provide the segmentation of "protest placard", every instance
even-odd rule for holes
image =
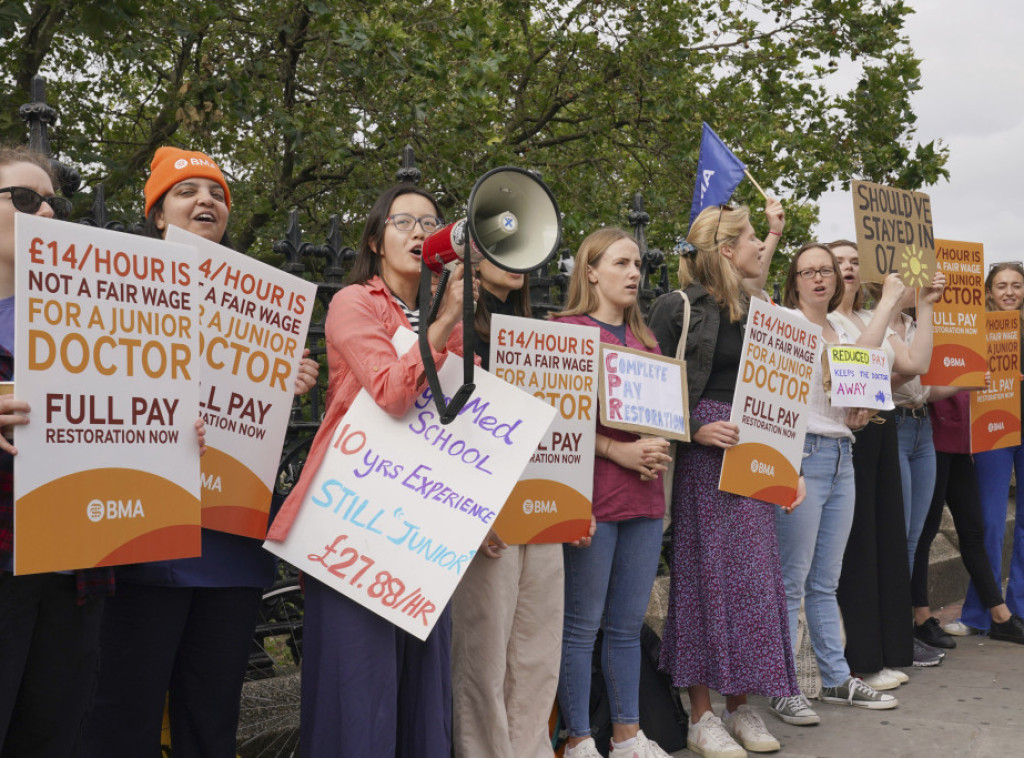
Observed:
[[[551,406],[478,369],[475,392],[451,424],[441,425],[428,388],[403,417],[395,418],[380,409],[363,389],[334,432],[330,447],[313,480],[285,542],[265,542],[267,549],[421,640],[428,636],[556,412]],[[462,382],[462,361],[447,360],[439,373],[442,386],[454,392]],[[408,329],[399,329],[393,341],[402,355],[416,339]]]
[[[809,322],[802,314],[777,307],[759,299],[752,299],[746,324],[740,369],[729,421],[739,427],[739,443],[725,451],[719,485],[721,490],[785,506],[791,505],[795,499],[807,422],[808,399],[822,344],[820,327]]]
[[[833,407],[861,408],[880,410],[892,410],[895,406],[892,400],[891,381],[891,370],[886,353],[881,348],[869,348],[850,345],[829,345],[826,349],[828,372],[827,384],[830,388],[830,402]]]
[[[1014,446],[1021,444],[1020,389],[1020,354],[1019,335],[1020,313],[1015,310],[1006,312],[986,312],[985,317],[985,331],[987,339],[987,368],[991,375],[991,384],[987,390],[970,393],[970,407],[971,451],[974,453]]]
[[[495,376],[547,402],[558,411],[512,492],[495,525],[495,530],[507,544],[519,544],[573,541],[588,534],[591,514],[596,433],[596,406],[600,331],[597,327],[544,321],[494,314],[491,321],[490,365]]]
[[[689,442],[689,418],[685,364],[675,359],[639,350],[601,343],[599,397],[601,423],[611,428]]]
[[[16,213],[16,311],[15,390],[32,407],[31,423],[17,428],[15,467],[15,573],[34,573],[193,556],[200,554],[199,453],[195,425],[198,418],[198,333],[196,315],[196,251],[192,248],[147,238]]]
[[[316,294],[316,285],[171,225],[165,239],[194,247],[198,251],[197,281],[199,289],[200,409],[206,424],[207,453],[201,459],[202,491],[202,526],[262,540],[265,536],[273,488],[294,397],[295,377],[300,363]]]
[[[860,266],[860,278],[865,281],[883,281],[889,273],[899,273],[904,284],[915,288],[929,285],[936,269],[935,246],[929,195],[863,181],[855,180],[851,183]]]
[[[940,240],[936,241],[936,257],[938,269],[945,274],[946,282],[941,299],[934,305],[932,358],[928,371],[920,377],[924,385],[975,387],[983,386],[986,367],[986,340],[984,328],[985,311],[983,247],[981,243]]]

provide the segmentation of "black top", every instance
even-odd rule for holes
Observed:
[[[479,302],[484,304],[492,315],[499,314],[515,316],[513,304],[510,297],[504,301],[501,300],[485,288],[481,287]],[[481,360],[481,367],[485,370],[489,370],[490,341],[481,338],[477,333],[474,342],[474,350]]]
[[[713,357],[711,371],[704,389],[703,397],[712,400],[732,403],[734,397],[742,352],[744,321],[730,323],[728,311],[722,310],[719,325],[716,347]]]

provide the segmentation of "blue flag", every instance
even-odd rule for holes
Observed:
[[[736,188],[743,179],[746,166],[731,151],[705,122],[703,128],[696,178],[690,217],[690,225],[704,208],[728,202]]]

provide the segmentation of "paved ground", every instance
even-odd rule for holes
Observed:
[[[767,725],[782,744],[782,750],[774,755],[786,758],[921,758],[939,756],[954,758],[1024,758],[1024,646],[992,641],[985,637],[957,637],[958,647],[950,651],[941,666],[928,669],[909,669],[910,682],[891,692],[901,700],[897,709],[877,711],[811,702],[823,720],[819,726],[803,727],[786,725],[768,713],[766,700],[758,697],[750,702],[760,709]],[[943,623],[958,617],[959,605],[944,608],[937,614]],[[693,755],[685,749],[672,755],[685,758]]]

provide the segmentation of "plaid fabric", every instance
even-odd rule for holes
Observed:
[[[13,553],[13,457],[5,452],[0,452],[0,555],[7,560]],[[79,606],[93,598],[114,594],[114,574],[112,568],[96,568],[75,571]],[[0,381],[13,381],[13,355],[0,345]]]

